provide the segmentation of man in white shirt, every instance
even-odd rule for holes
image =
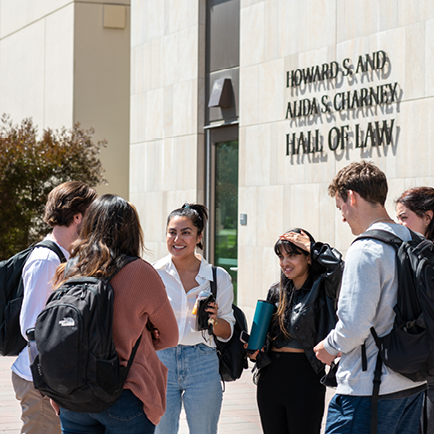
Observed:
[[[83,217],[88,207],[97,196],[96,191],[85,184],[76,180],[59,185],[50,192],[45,208],[44,221],[52,227],[52,232],[45,238],[56,243],[67,260],[70,255],[71,244],[78,238]],[[49,398],[44,396],[34,388],[33,383],[27,346],[21,352],[12,367],[12,380],[16,396],[21,404],[23,426],[20,433],[33,434],[59,434],[61,431],[59,419],[51,406]],[[43,247],[38,247],[33,250],[24,267],[22,273],[24,292],[22,308],[20,314],[20,326],[22,335],[27,339],[26,330],[34,326],[38,315],[45,306],[47,300],[53,289],[53,279],[57,268],[60,264],[60,259],[54,251]]]
[[[393,309],[396,303],[398,287],[395,249],[391,246],[373,239],[361,239],[353,243],[348,250],[338,304],[338,323],[325,339],[314,348],[317,358],[329,366],[336,356],[343,354],[336,377],[338,385],[336,393],[329,405],[326,433],[340,434],[347,433],[357,434],[369,432],[371,424],[371,401],[374,373],[378,351],[370,330],[373,326],[380,337],[391,332],[395,316]],[[385,174],[371,162],[353,162],[339,171],[329,187],[329,194],[336,199],[336,206],[341,212],[343,221],[348,223],[354,236],[369,230],[378,229],[389,231],[405,241],[411,238],[408,229],[395,223],[389,216],[384,206],[388,188]],[[425,382],[414,382],[383,365],[378,404],[377,432],[391,434],[417,434],[422,405],[423,390],[427,387]],[[366,347],[367,367],[362,366],[362,344]]]

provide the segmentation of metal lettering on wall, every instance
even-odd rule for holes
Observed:
[[[336,61],[290,71],[286,71],[286,87],[292,98],[287,102],[285,118],[289,120],[291,129],[295,128],[303,130],[286,134],[286,155],[294,155],[324,153],[326,148],[336,152],[351,148],[359,148],[378,147],[382,145],[392,145],[397,142],[398,128],[394,119],[402,93],[398,82],[375,83],[379,80],[387,80],[391,72],[390,60],[385,51],[381,50],[369,54],[360,55],[354,63],[349,57],[340,63]],[[326,124],[335,123],[324,135],[317,126]],[[346,82],[350,90],[339,91]],[[375,119],[368,122],[361,122],[367,117]],[[336,125],[338,119],[345,125]]]

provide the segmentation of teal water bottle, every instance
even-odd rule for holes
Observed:
[[[266,337],[269,327],[271,319],[273,313],[275,308],[274,304],[264,300],[258,300],[256,307],[248,345],[247,350],[250,351],[255,351],[260,349],[264,346]]]

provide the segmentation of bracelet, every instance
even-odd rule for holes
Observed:
[[[217,318],[215,319],[211,317],[208,320],[208,324],[212,325],[214,328],[218,323],[218,322]]]

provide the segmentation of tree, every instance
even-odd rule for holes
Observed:
[[[14,125],[7,115],[3,115],[0,122],[0,259],[5,259],[22,250],[48,233],[51,229],[43,221],[44,206],[49,192],[56,186],[63,182],[75,180],[84,182],[91,186],[104,182],[102,165],[99,159],[100,148],[106,146],[105,140],[94,143],[91,139],[94,133],[93,129],[84,131],[77,122],[70,131],[65,128],[55,132],[49,129],[43,131],[42,136],[38,136],[37,129],[31,119],[24,119],[20,125]]]

